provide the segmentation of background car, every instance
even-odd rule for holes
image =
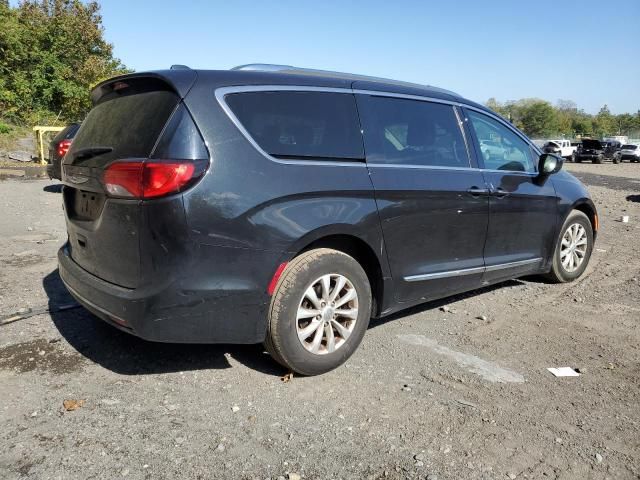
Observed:
[[[602,144],[599,140],[593,139],[583,139],[581,145],[577,149],[573,158],[575,162],[579,163],[585,160],[589,160],[594,163],[599,164],[603,162],[605,158],[605,150],[606,146]]]
[[[619,141],[615,140],[607,140],[601,142],[604,147],[604,154],[606,159],[611,159],[615,163],[619,163],[619,156],[615,155],[621,150],[622,145]]]
[[[480,148],[485,160],[498,159],[504,159],[505,151],[500,144],[494,141],[490,140],[480,140]]]
[[[544,153],[550,153],[558,155],[563,157],[567,159],[571,159],[573,155],[577,148],[577,143],[576,145],[572,144],[569,140],[563,139],[558,140],[550,140],[544,144],[543,149]]]
[[[621,148],[617,153],[616,151],[615,157],[617,157],[618,162],[625,161],[623,160],[628,160],[633,163],[634,162],[640,162],[640,146],[633,144],[626,144],[621,146]]]
[[[62,159],[69,149],[71,145],[72,141],[80,127],[80,123],[72,123],[59,132],[52,140],[49,145],[49,164],[47,167],[47,173],[49,177],[61,180],[61,163]]]

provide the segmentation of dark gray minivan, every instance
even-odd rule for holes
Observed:
[[[222,343],[264,343],[271,356],[291,370],[312,376],[342,365],[360,344],[371,317],[381,317],[416,304],[525,275],[542,274],[556,283],[574,280],[586,270],[599,224],[596,209],[582,183],[561,169],[563,159],[540,151],[525,135],[487,108],[442,89],[368,77],[271,65],[248,65],[228,71],[197,71],[182,67],[118,77],[98,85],[92,93],[93,105],[63,162],[63,197],[69,240],[59,251],[60,276],[73,296],[91,312],[120,329],[149,340],[165,342]]]

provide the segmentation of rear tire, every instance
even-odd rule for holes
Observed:
[[[318,375],[334,369],[344,363],[357,349],[368,327],[371,314],[372,297],[368,276],[358,262],[345,253],[331,249],[321,248],[304,252],[289,263],[279,280],[271,300],[267,334],[264,344],[265,348],[276,361],[292,371],[305,375]]]
[[[592,251],[594,242],[592,225],[588,217],[582,212],[577,210],[573,210],[566,219],[563,225],[556,243],[551,270],[546,276],[547,279],[555,283],[562,283],[571,282],[580,277],[587,267]]]
[[[602,155],[600,155],[594,159],[593,162],[593,163],[597,164],[601,164],[603,162],[604,158],[604,156]]]

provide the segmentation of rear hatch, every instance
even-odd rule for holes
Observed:
[[[63,162],[63,194],[71,258],[82,268],[105,281],[127,288],[137,288],[141,279],[140,235],[145,217],[143,207],[151,195],[142,184],[150,179],[161,184],[154,197],[172,195],[184,190],[207,166],[198,163],[198,168],[189,170],[191,177],[174,189],[171,183],[175,178],[160,178],[164,171],[150,173],[144,168],[167,165],[175,169],[176,161],[167,164],[169,158],[208,158],[202,139],[180,97],[169,84],[158,78],[137,76],[132,78],[124,77],[102,85],[94,91],[94,106],[83,122]]]
[[[591,139],[582,139],[582,150],[584,153],[593,154],[600,153],[605,149],[600,141]]]

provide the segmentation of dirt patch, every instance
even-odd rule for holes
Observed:
[[[60,375],[82,370],[85,362],[84,357],[77,353],[70,354],[65,352],[57,346],[57,342],[53,343],[44,339],[38,339],[32,341],[6,346],[0,349],[0,369],[9,370],[13,370],[18,373],[22,373],[34,371],[43,372],[48,372]]]
[[[13,254],[12,256],[4,257],[1,261],[3,264],[15,267],[22,267],[34,265],[43,262],[43,257],[34,252],[27,251],[25,252],[21,252],[17,254]]]
[[[640,168],[639,164],[566,164],[566,168],[586,180],[600,215],[601,227],[589,269],[580,281],[558,286],[526,277],[416,307],[380,320],[373,320],[359,349],[342,368],[318,377],[283,377],[287,372],[269,358],[260,346],[180,345],[150,343],[113,328],[81,308],[58,312],[54,307],[72,303],[56,269],[56,252],[67,236],[57,183],[44,180],[0,182],[0,197],[7,214],[0,232],[0,312],[52,309],[0,328],[0,389],[3,403],[0,414],[0,479],[9,478],[155,478],[287,478],[290,472],[303,478],[485,480],[493,479],[622,480],[640,478],[640,238]],[[30,267],[4,265],[1,259],[31,250],[42,256],[43,263]],[[581,370],[577,378],[555,378],[546,368],[567,366]],[[86,400],[84,406],[68,413],[62,405],[67,399]],[[629,223],[619,222],[621,215],[629,215]]]
[[[14,179],[17,180],[27,180],[31,179],[44,178],[48,177],[46,169],[46,166],[29,163],[22,163],[19,165],[15,165],[7,164],[7,162],[0,162],[0,180]]]

